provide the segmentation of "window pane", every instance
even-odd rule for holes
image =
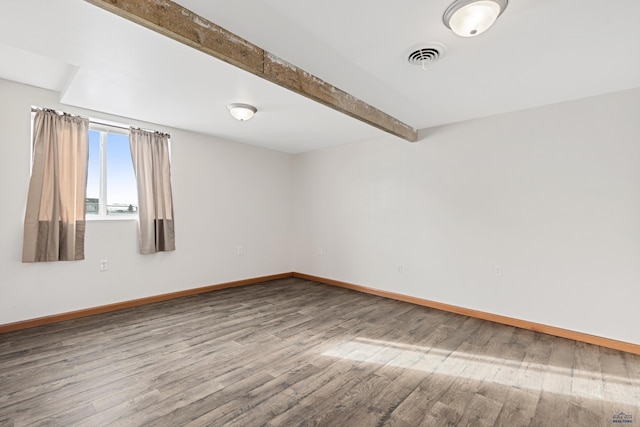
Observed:
[[[127,135],[108,133],[107,138],[107,215],[130,214],[137,213],[138,207],[136,183],[132,162],[129,144],[129,136]]]
[[[100,135],[99,131],[89,130],[89,150],[88,171],[87,182],[86,205],[86,214],[99,214],[100,182]]]

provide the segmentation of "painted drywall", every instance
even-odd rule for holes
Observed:
[[[291,155],[156,125],[138,122],[58,104],[58,94],[0,79],[0,199],[2,203],[0,232],[0,325],[8,323],[197,287],[291,271]],[[92,221],[87,224],[85,252],[87,257],[83,261],[22,264],[21,259],[23,223],[30,169],[30,109],[32,105],[53,108],[94,118],[109,120],[167,132],[172,136],[172,178],[176,223],[176,252],[138,255],[137,226],[136,221]],[[100,259],[109,260],[109,272],[99,272]],[[243,246],[244,255],[236,255],[237,246]]]
[[[0,80],[0,196],[3,203],[0,225],[0,324],[8,323],[201,286],[290,271],[301,272],[639,344],[635,302],[640,299],[640,152],[639,89],[430,129],[421,141],[413,145],[391,137],[293,156],[183,131],[59,105],[57,93]],[[135,221],[88,222],[85,261],[29,264],[20,263],[23,218],[29,175],[30,105],[39,105],[172,133],[172,166],[178,250],[144,257],[138,254]],[[99,260],[108,258],[110,271],[99,273]],[[503,276],[495,276],[495,266],[502,267]],[[242,257],[235,254],[237,246],[245,248]]]
[[[418,143],[411,144],[392,138],[338,147],[297,155],[294,161],[294,270],[314,275],[624,341],[640,344],[637,310],[640,289],[640,88],[587,99],[429,129]],[[495,275],[497,266],[503,275]]]

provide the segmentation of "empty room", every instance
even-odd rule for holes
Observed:
[[[35,426],[604,426],[640,424],[640,82],[640,2],[496,0],[323,1],[7,0],[0,1],[0,329],[0,427]]]

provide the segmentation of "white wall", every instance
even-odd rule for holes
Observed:
[[[0,324],[245,278],[296,271],[639,344],[635,303],[640,297],[640,89],[436,128],[416,145],[390,138],[292,156],[282,153],[59,105],[56,93],[0,80],[0,201]],[[23,218],[29,175],[30,105],[38,105],[165,131],[172,134],[172,176],[176,213],[177,251],[146,256],[137,254],[136,225],[132,220],[88,223],[85,261],[21,264]],[[110,271],[99,273],[99,259],[109,259]],[[494,265],[503,267],[503,277],[494,276]],[[246,255],[234,254],[241,244]]]
[[[430,129],[422,141],[412,145],[394,138],[355,144],[298,155],[294,161],[294,271],[319,276],[634,343],[640,343],[637,308],[640,297],[640,115],[640,88],[618,93]],[[496,264],[504,268],[502,278],[493,273]]]
[[[237,143],[223,141],[184,131],[134,121],[60,105],[55,93],[0,79],[0,199],[2,203],[0,229],[0,324],[7,323],[186,289],[291,271],[291,173],[292,159],[290,155]],[[30,166],[30,105],[54,108],[91,117],[106,119],[168,132],[172,135],[172,176],[176,223],[176,251],[143,256],[138,254],[136,221],[94,221],[87,224],[85,252],[87,257],[83,261],[21,264],[22,233]],[[99,272],[100,259],[109,259],[109,272]],[[244,246],[244,256],[235,255],[237,246]]]

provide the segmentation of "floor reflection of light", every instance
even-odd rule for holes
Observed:
[[[640,379],[624,377],[572,368],[566,368],[527,361],[511,360],[507,358],[495,357],[470,352],[445,350],[408,344],[363,338],[344,342],[322,353],[323,355],[343,359],[422,371],[437,375],[453,376],[480,381],[486,381],[506,386],[524,388],[536,391],[542,391],[637,406],[640,401]]]

